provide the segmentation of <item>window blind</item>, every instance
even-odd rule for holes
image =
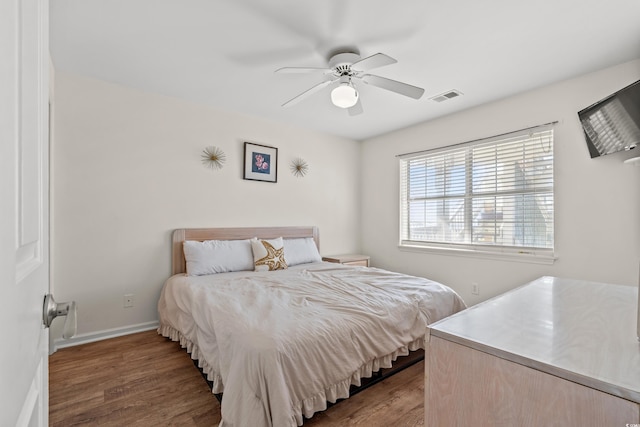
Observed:
[[[400,156],[400,245],[431,244],[492,250],[513,248],[520,251],[524,248],[552,251],[554,242],[553,162],[553,130],[550,124],[485,140]]]

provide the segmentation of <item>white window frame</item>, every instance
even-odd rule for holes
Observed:
[[[554,251],[555,241],[555,222],[553,218],[555,209],[553,201],[554,194],[553,173],[553,127],[556,122],[492,137],[441,148],[399,155],[399,172],[400,178],[399,187],[400,193],[399,208],[399,246],[400,250],[427,252],[442,254],[546,264],[552,264],[556,258]],[[546,243],[547,247],[532,247],[493,242],[489,244],[475,242],[471,231],[467,229],[473,207],[473,199],[487,198],[487,192],[475,194],[469,182],[469,168],[473,163],[468,154],[471,150],[483,147],[499,146],[508,141],[531,141],[538,135],[550,136],[545,142],[548,146],[551,159],[551,182],[546,179],[543,185],[532,193],[551,193],[551,243]],[[464,168],[466,175],[464,197],[466,201],[464,209],[465,222],[465,242],[446,241],[443,237],[432,240],[425,236],[424,239],[411,239],[410,232],[410,213],[409,176],[408,165],[410,161],[417,161],[441,156],[445,153],[451,155],[465,153]],[[494,194],[500,196],[507,194],[496,190]]]

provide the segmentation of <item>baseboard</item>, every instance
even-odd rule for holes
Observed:
[[[51,354],[60,349],[89,343],[112,338],[150,330],[157,329],[159,324],[157,320],[156,321],[148,322],[124,327],[77,335],[69,339],[58,338],[54,340],[52,344],[53,348],[49,350]]]

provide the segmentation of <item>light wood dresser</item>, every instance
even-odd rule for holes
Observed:
[[[636,286],[624,286],[549,277],[543,277],[528,284],[477,305],[431,325],[427,331],[425,357],[425,426],[594,426],[640,426],[640,347],[636,332],[638,291]]]

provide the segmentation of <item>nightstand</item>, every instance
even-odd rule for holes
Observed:
[[[370,257],[365,255],[355,254],[346,254],[344,255],[326,256],[322,258],[323,261],[343,264],[348,265],[353,265],[369,267]]]

